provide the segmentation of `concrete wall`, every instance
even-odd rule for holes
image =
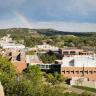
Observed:
[[[1,84],[1,81],[0,84],[0,96],[4,96],[4,92],[3,87]]]
[[[96,88],[96,81],[88,81],[88,79],[87,78],[83,78],[79,77],[81,78],[75,77],[71,79],[73,80],[70,81],[70,85],[74,85],[83,86],[94,88]]]

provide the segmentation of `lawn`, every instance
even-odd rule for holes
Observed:
[[[95,92],[96,94],[96,88],[92,88],[83,86],[72,86],[79,89],[87,90],[85,91]]]

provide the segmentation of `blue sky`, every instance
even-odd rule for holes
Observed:
[[[96,0],[0,0],[0,28],[17,27],[21,27],[38,28],[54,28],[59,30],[72,31],[96,31]]]

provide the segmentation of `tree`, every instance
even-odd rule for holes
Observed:
[[[91,94],[92,93],[86,92],[82,92],[84,93],[80,94],[80,96],[95,96]]]
[[[28,68],[24,71],[23,75],[24,73],[24,77],[27,78],[25,79],[31,82],[31,86],[33,86],[33,90],[32,88],[33,94],[35,94],[35,96],[41,96],[40,94],[44,94],[41,92],[45,89],[42,88],[44,87],[42,77],[43,79],[43,74],[39,68],[38,66],[28,66]],[[38,95],[36,95],[36,94],[37,94]]]
[[[49,53],[44,54],[40,54],[39,56],[43,63],[53,63],[57,58],[55,54],[51,51],[47,52]]]
[[[27,54],[28,55],[33,55],[37,52],[32,51],[28,51]]]
[[[56,73],[52,74],[51,73],[43,75],[45,76],[47,82],[53,84],[53,85],[62,83],[63,82],[64,83],[65,78],[60,74]]]
[[[15,67],[6,59],[0,56],[0,80],[4,88],[5,94],[6,96],[10,96],[8,95],[10,91],[11,93],[11,89],[12,89],[14,85],[15,84],[11,82],[14,82],[16,79],[16,74]],[[10,87],[10,85],[11,85],[11,86]]]
[[[31,82],[35,83],[35,84],[42,81],[42,78],[43,74],[39,68],[40,67],[34,66],[28,66],[28,68],[23,72],[25,73],[23,73],[26,79],[31,80]]]

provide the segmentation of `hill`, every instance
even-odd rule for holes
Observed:
[[[68,46],[69,47],[78,47],[80,48],[84,46],[96,46],[96,33],[94,32],[70,32],[60,31],[52,29],[36,29],[20,28],[10,28],[8,29],[0,29],[0,37],[2,37],[8,34],[11,34],[11,36],[13,39],[14,40],[18,43],[23,43],[25,46],[32,47],[38,44],[42,44],[42,43],[46,42],[52,45],[54,45],[60,47]]]
[[[5,36],[3,35],[9,34],[16,35],[16,34],[22,37],[34,35],[36,36],[37,35],[44,35],[48,36],[61,35],[69,35],[82,36],[94,36],[95,35],[96,37],[96,33],[94,32],[70,32],[60,31],[52,29],[35,29],[21,28],[10,28],[8,29],[0,29],[0,37]]]

